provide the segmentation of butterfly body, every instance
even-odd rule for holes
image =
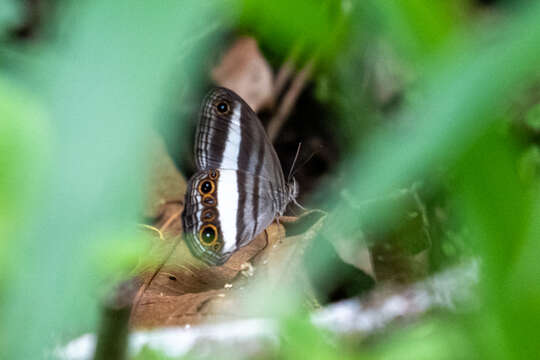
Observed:
[[[186,243],[195,256],[212,265],[221,265],[239,248],[246,245],[269,225],[278,216],[283,215],[289,202],[296,197],[297,187],[294,179],[290,182],[286,181],[278,158],[268,138],[260,121],[252,110],[236,93],[224,88],[216,88],[209,93],[202,104],[195,144],[195,157],[198,170],[188,182],[184,212],[182,216]]]

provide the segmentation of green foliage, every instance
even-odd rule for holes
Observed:
[[[16,265],[15,260],[10,254],[15,241],[12,241],[18,237],[20,229],[24,226],[26,218],[32,214],[31,210],[40,194],[36,191],[40,186],[30,174],[39,175],[49,160],[49,147],[47,134],[49,129],[44,117],[31,95],[15,87],[11,82],[4,78],[0,78],[0,118],[4,119],[0,123],[0,262],[5,266],[0,275],[0,289],[4,286],[4,281],[9,278]]]
[[[432,54],[445,45],[452,33],[459,29],[461,21],[460,11],[464,4],[462,0],[450,2],[444,1],[435,1],[417,0],[407,1],[391,0],[389,1],[369,1],[364,5],[367,9],[367,14],[375,17],[382,25],[386,34],[393,39],[400,48],[411,57],[417,59]]]
[[[524,245],[536,243],[529,230],[538,217],[531,209],[537,198],[529,182],[539,183],[534,171],[537,159],[535,146],[523,157],[528,180],[524,183],[518,174],[519,153],[509,133],[501,134],[501,112],[508,105],[514,89],[520,89],[528,74],[534,73],[534,61],[539,55],[540,28],[536,19],[540,11],[538,5],[517,13],[495,32],[490,29],[489,39],[480,32],[473,36],[464,28],[456,27],[446,32],[440,29],[441,37],[418,38],[420,32],[409,31],[405,40],[400,31],[414,25],[416,16],[392,3],[386,3],[375,13],[393,20],[384,24],[392,42],[410,46],[415,59],[422,58],[424,68],[413,99],[397,117],[396,123],[406,126],[387,126],[370,137],[344,165],[344,173],[348,174],[347,193],[336,194],[335,206],[326,236],[348,237],[363,230],[366,222],[387,226],[388,221],[395,221],[399,203],[374,202],[369,210],[356,211],[347,204],[382,198],[392,190],[406,185],[415,179],[432,177],[434,167],[458,168],[458,173],[445,174],[456,182],[447,190],[455,202],[452,211],[466,231],[460,235],[472,249],[472,254],[481,258],[484,265],[480,293],[484,306],[469,318],[446,320],[459,326],[451,330],[459,344],[463,341],[467,349],[457,355],[452,348],[443,348],[445,332],[424,340],[423,347],[413,346],[410,338],[403,342],[381,341],[377,358],[405,358],[412,352],[411,358],[438,358],[451,354],[448,358],[459,358],[465,354],[483,354],[482,358],[526,358],[539,351],[525,317],[538,315],[533,265],[531,260],[529,271],[533,276],[522,270],[519,276],[513,273],[517,259],[530,256]],[[354,81],[345,80],[345,89],[351,97],[346,102],[354,102]],[[517,295],[515,288],[518,284],[531,290]],[[357,117],[366,109],[361,102],[355,109]],[[528,120],[534,117],[534,108],[528,116]],[[438,13],[431,18],[445,19]],[[396,21],[396,13],[404,21]],[[461,39],[454,38],[454,34],[461,34]],[[325,267],[321,272],[329,273]]]
[[[264,44],[280,54],[287,55],[292,53],[295,57],[309,58],[315,55],[320,59],[332,58],[339,48],[347,29],[349,4],[334,0],[316,1],[305,0],[295,1],[278,0],[272,1],[240,0],[240,16],[239,21],[240,25],[256,35]]]
[[[9,161],[8,170],[15,167],[14,176],[32,179],[33,191],[40,190],[33,207],[24,207],[25,222],[17,222],[17,232],[9,235],[9,256],[18,269],[9,273],[9,280],[4,283],[1,311],[2,358],[38,359],[61,338],[94,329],[97,319],[98,291],[112,274],[106,274],[96,267],[95,257],[98,247],[103,252],[115,252],[132,246],[132,240],[117,234],[133,227],[137,220],[145,174],[146,135],[148,127],[158,118],[160,107],[167,103],[170,79],[181,67],[183,75],[197,76],[194,66],[197,60],[186,56],[190,48],[182,47],[186,40],[204,33],[201,20],[209,10],[197,2],[181,3],[170,1],[149,5],[142,1],[95,2],[58,7],[58,18],[63,20],[52,42],[25,57],[26,75],[20,79],[21,87],[35,90],[51,124],[47,132],[33,123],[39,119],[25,113],[33,98],[14,99],[7,91],[2,91],[2,111],[13,129],[16,122],[39,136],[35,144],[20,130],[20,141],[10,133],[5,136],[25,151],[3,153]],[[51,140],[51,155],[45,172],[34,171],[28,153],[31,149],[37,151],[37,161],[48,155],[38,146]],[[25,193],[9,187],[12,182],[2,182],[2,193],[15,197],[18,204],[24,206],[25,202],[18,202]],[[102,262],[119,260],[117,255],[102,256]],[[121,264],[108,265],[109,270],[117,270]],[[184,58],[179,58],[179,50],[184,50]]]
[[[160,352],[145,347],[132,359],[135,360],[172,360],[171,358]]]
[[[22,9],[21,3],[15,1],[9,0],[4,1],[0,2],[0,41],[4,36],[5,32],[11,30],[17,23],[20,14]]]
[[[534,106],[527,112],[525,121],[527,125],[537,132],[540,131],[540,104],[537,104]]]
[[[469,340],[464,334],[464,328],[447,318],[441,319],[429,319],[421,323],[399,329],[394,332],[385,343],[374,347],[370,353],[370,358],[378,359],[382,358],[392,360],[421,359],[461,359],[474,358],[471,354],[472,348]]]
[[[308,356],[311,358],[319,360],[350,359],[354,358],[353,353],[349,353],[344,346],[339,353],[328,341],[328,337],[322,332],[318,330],[311,324],[304,319],[300,318],[288,318],[283,321],[282,326],[282,331],[284,342],[279,358],[290,359],[299,359]]]
[[[540,176],[540,147],[536,145],[531,145],[522,155],[520,161],[520,173],[523,178],[530,181],[536,181]]]
[[[513,277],[515,263],[522,255],[524,250],[523,245],[528,240],[532,217],[531,208],[534,197],[528,196],[518,176],[516,169],[516,152],[506,139],[491,131],[479,140],[464,156],[459,167],[458,197],[471,234],[470,239],[478,254],[481,254],[485,273],[482,280],[483,307],[474,325],[476,331],[480,332],[489,326],[495,330],[484,334],[485,339],[476,342],[476,346],[486,357],[495,359],[520,358],[530,356],[531,346],[538,350],[527,334],[518,329],[514,321],[524,311],[531,315],[539,310],[531,306],[515,311],[513,303],[521,301],[521,295],[512,289],[515,285],[509,278]],[[520,281],[527,281],[528,277],[524,277]],[[495,160],[498,166],[492,166]]]

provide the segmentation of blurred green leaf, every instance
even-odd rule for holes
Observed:
[[[431,55],[445,45],[451,35],[458,29],[461,22],[460,11],[466,2],[461,0],[450,2],[446,1],[414,0],[406,1],[390,0],[388,1],[370,1],[361,6],[367,6],[367,13],[375,15],[377,20],[382,24],[382,28],[398,47],[407,55],[415,60],[419,60],[427,55]]]
[[[521,177],[525,180],[532,181],[537,181],[540,177],[540,147],[536,145],[531,145],[522,155],[520,160],[519,167]]]
[[[523,358],[534,358],[540,351],[540,345],[537,340],[536,333],[537,325],[540,321],[540,269],[537,264],[537,257],[540,252],[540,190],[537,183],[535,189],[531,192],[530,197],[534,202],[533,209],[530,216],[530,224],[526,228],[526,237],[512,267],[508,271],[509,275],[507,281],[503,283],[507,291],[502,316],[504,316],[505,334],[512,343],[512,349],[516,359]]]
[[[348,352],[344,347],[337,344],[331,344],[322,332],[306,320],[300,317],[291,317],[282,321],[282,333],[284,341],[279,358],[292,359],[310,358],[320,360],[353,359],[353,354]]]
[[[93,264],[91,265],[98,277],[104,279],[109,279],[109,285],[115,285],[132,274],[132,272],[141,261],[150,260],[146,258],[151,247],[152,241],[156,241],[150,235],[138,232],[133,229],[121,229],[115,233],[107,232],[103,235],[95,234],[96,239],[91,242],[96,244],[95,249],[89,249],[89,259]],[[107,243],[107,247],[102,245]]]
[[[473,350],[468,340],[463,334],[463,328],[458,324],[452,322],[452,319],[441,317],[441,318],[429,319],[417,324],[397,329],[381,342],[375,346],[373,350],[367,352],[372,359],[396,360],[449,359],[459,359],[476,358],[470,356]]]
[[[347,7],[344,2],[337,0],[314,1],[308,0],[287,1],[283,0],[270,1],[240,0],[240,25],[250,31],[255,33],[261,42],[278,53],[286,56],[291,53],[305,57],[311,57],[315,55],[322,57],[332,56],[339,47],[343,38],[347,22]]]
[[[10,30],[16,25],[18,20],[21,13],[22,2],[18,1],[10,0],[5,0],[0,2],[0,39],[1,41],[6,31]]]
[[[160,352],[145,347],[132,359],[135,360],[171,360],[171,358]],[[186,360],[186,357],[181,358]]]
[[[373,135],[342,166],[349,179],[347,186],[352,190],[346,202],[359,203],[366,200],[380,198],[394,189],[405,186],[415,179],[424,175],[437,164],[446,164],[454,160],[498,119],[494,115],[504,105],[500,100],[515,89],[536,66],[534,59],[540,56],[540,23],[536,20],[540,13],[540,7],[536,5],[529,8],[500,26],[496,34],[490,34],[499,40],[495,43],[485,44],[483,37],[472,39],[458,46],[450,45],[439,53],[422,80],[422,95],[416,103],[410,105],[397,120],[406,127],[386,128]],[[360,225],[358,221],[350,221],[355,214],[344,205],[338,207],[331,215],[336,225],[326,229],[332,233],[350,234]],[[362,213],[363,220],[376,219],[382,221],[390,216],[389,207],[380,205]]]
[[[115,238],[119,229],[129,229],[137,221],[145,179],[146,134],[148,127],[159,118],[161,106],[168,105],[175,94],[167,91],[173,82],[182,84],[182,77],[196,76],[199,59],[181,52],[182,44],[196,38],[207,29],[206,16],[215,3],[165,1],[157,4],[140,1],[118,1],[113,3],[99,0],[88,3],[75,2],[59,4],[58,15],[62,20],[54,42],[40,48],[39,53],[31,53],[40,60],[28,65],[25,86],[39,92],[49,117],[54,120],[49,135],[41,135],[54,141],[51,165],[44,174],[26,174],[42,185],[39,205],[32,211],[24,209],[29,218],[11,241],[9,256],[17,262],[18,271],[11,273],[3,292],[4,301],[0,309],[2,346],[2,358],[38,359],[62,337],[90,330],[95,326],[99,284],[105,280],[95,266],[95,248],[108,249],[113,238],[116,243],[111,250],[132,245],[128,239]],[[105,256],[101,261],[118,261]],[[201,46],[206,42],[199,38]]]
[[[528,110],[526,114],[525,121],[528,126],[535,131],[540,131],[540,103],[538,103]]]
[[[485,281],[492,282],[494,289],[498,287],[500,282],[504,282],[508,272],[521,248],[525,233],[529,225],[530,205],[530,199],[527,195],[519,178],[516,166],[517,162],[517,151],[506,139],[494,132],[490,132],[473,145],[463,156],[460,162],[458,180],[463,202],[462,206],[468,217],[467,226],[471,232],[470,236],[482,257],[489,277]]]
[[[50,159],[48,139],[49,128],[44,116],[31,95],[17,88],[4,77],[0,77],[0,141],[0,261],[4,266],[4,271],[0,272],[0,286],[4,285],[2,280],[9,277],[14,265],[14,259],[10,256],[10,247],[14,245],[14,240],[32,213],[31,208],[36,202],[39,192],[40,184],[36,183],[35,176],[39,176]]]
[[[518,321],[519,317],[529,317],[535,312],[535,306],[517,307],[515,305],[522,302],[525,294],[517,293],[513,287],[522,282],[529,287],[534,285],[531,278],[512,279],[515,275],[513,271],[518,260],[522,256],[531,226],[531,220],[536,221],[531,215],[533,198],[524,183],[519,178],[517,168],[517,152],[510,141],[495,131],[491,131],[484,136],[467,151],[460,162],[458,181],[460,208],[473,245],[483,262],[483,273],[481,285],[482,307],[470,326],[477,335],[475,339],[477,348],[485,357],[495,359],[526,358],[539,350],[536,343],[520,329],[526,324]]]

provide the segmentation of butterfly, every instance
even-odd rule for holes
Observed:
[[[296,199],[298,192],[297,181],[291,177],[286,181],[280,162],[259,118],[244,100],[231,90],[220,87],[210,91],[203,101],[196,133],[194,152],[197,171],[189,180],[185,198],[185,205],[182,217],[185,240],[192,254],[210,265],[220,265],[226,262],[235,251],[249,243],[278,217],[283,215],[288,204]]]

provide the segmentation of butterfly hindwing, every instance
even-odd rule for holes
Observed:
[[[277,209],[268,182],[264,179],[258,179],[248,176],[242,176],[246,173],[233,170],[216,170],[212,169],[198,172],[191,178],[188,184],[183,221],[187,244],[193,253],[207,262],[215,265],[224,263],[234,251],[250,242],[254,237],[270,225],[277,213]],[[235,191],[238,183],[246,190],[239,192]],[[259,187],[254,185],[259,183]]]

